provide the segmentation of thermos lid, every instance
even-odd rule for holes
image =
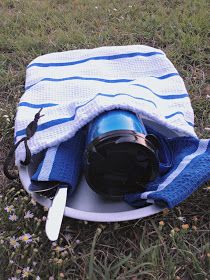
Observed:
[[[148,182],[153,180],[157,177],[159,169],[159,162],[157,154],[157,150],[154,138],[150,135],[145,136],[144,134],[137,133],[131,130],[117,130],[115,131],[107,132],[98,137],[89,144],[85,153],[85,173],[86,179],[90,187],[96,192],[102,195],[113,198],[121,197],[128,193],[139,192],[144,191],[145,186]]]

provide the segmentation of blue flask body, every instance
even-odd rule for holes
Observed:
[[[104,134],[112,131],[127,130],[134,131],[137,133],[144,134],[146,137],[147,133],[146,130],[142,121],[133,113],[129,111],[121,110],[111,110],[113,111],[106,112],[100,115],[96,118],[90,123],[88,132],[87,141],[88,144],[95,139],[100,136]]]
[[[87,140],[87,145],[85,153],[85,177],[90,187],[97,193],[110,198],[121,198],[126,194],[134,192],[144,191],[147,183],[156,178],[159,172],[159,163],[156,146],[154,145],[155,137],[148,134],[142,121],[138,118],[136,114],[132,112],[123,110],[113,110],[101,114],[89,124]]]

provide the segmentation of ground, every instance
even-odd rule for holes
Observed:
[[[208,182],[188,199],[172,210],[140,220],[118,223],[93,223],[64,218],[60,237],[57,243],[51,243],[45,236],[44,226],[47,213],[41,206],[35,204],[21,187],[19,180],[10,181],[5,178],[1,167],[0,177],[0,279],[77,279],[160,279],[207,280],[210,276],[210,244],[209,201],[210,193]],[[208,61],[208,1],[200,0],[184,0],[180,1],[130,0],[71,0],[0,0],[0,149],[0,162],[1,166],[13,140],[14,118],[18,101],[24,91],[25,69],[28,63],[39,55],[51,52],[108,45],[147,44],[164,50],[183,78],[190,96],[195,114],[195,130],[200,138],[210,138],[210,93]]]

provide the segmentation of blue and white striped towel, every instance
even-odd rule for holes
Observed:
[[[39,121],[37,133],[27,142],[33,155],[42,150],[59,144],[69,139],[82,127],[100,113],[110,109],[119,108],[130,110],[140,114],[142,118],[152,120],[156,129],[157,125],[167,129],[167,137],[176,134],[180,136],[196,136],[193,126],[194,116],[189,97],[183,81],[178,72],[162,51],[151,47],[140,45],[105,47],[93,49],[75,50],[44,55],[37,58],[28,65],[26,76],[25,91],[18,106],[15,124],[15,140],[17,141],[25,135],[25,128],[33,119],[35,114],[41,108],[44,115]],[[16,164],[25,159],[25,148],[22,142],[16,152]]]
[[[44,150],[58,145],[70,139],[85,125],[102,112],[118,108],[132,111],[140,115],[146,125],[149,124],[151,128],[160,132],[166,137],[172,139],[176,137],[192,137],[198,143],[203,143],[207,146],[208,140],[198,140],[194,130],[194,116],[189,97],[183,81],[176,69],[166,56],[163,51],[143,45],[105,47],[93,49],[75,50],[44,55],[37,58],[28,65],[26,76],[25,92],[20,101],[17,112],[15,124],[15,141],[20,140],[25,134],[27,125],[31,122],[38,110],[42,108],[43,117],[39,119],[37,130],[35,134],[28,142],[32,155]],[[19,165],[21,160],[25,160],[25,148],[22,142],[16,150],[16,164]],[[175,179],[167,180],[167,176],[160,182],[160,186],[166,185]],[[141,198],[156,199],[149,193]],[[176,153],[186,153],[178,149]],[[189,150],[193,155],[196,150]],[[197,148],[200,152],[199,146],[204,144],[198,144]],[[210,152],[206,148],[205,153]],[[179,175],[174,173],[175,178]],[[206,168],[204,173],[208,174]]]
[[[75,136],[68,140],[56,146],[47,149],[43,159],[40,163],[37,170],[33,175],[31,179],[31,184],[29,188],[30,191],[40,191],[48,190],[51,186],[52,183],[58,183],[60,187],[62,184],[68,185],[68,191],[69,195],[74,191],[78,183],[79,178],[81,174],[83,163],[83,159],[85,144],[85,134],[83,130],[79,130]]]
[[[210,140],[206,139],[201,140],[191,137],[179,137],[167,140],[173,156],[173,166],[168,173],[159,177],[154,181],[148,184],[146,192],[132,194],[125,196],[125,200],[131,205],[135,207],[143,206],[147,202],[156,203],[167,207],[172,208],[180,203],[188,197],[204,183],[210,180]]]

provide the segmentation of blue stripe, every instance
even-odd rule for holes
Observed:
[[[108,83],[124,83],[133,81],[135,80],[129,79],[118,79],[112,80],[99,78],[89,77],[84,77],[74,76],[74,77],[56,78],[44,78],[39,81],[38,82],[33,84],[26,87],[25,88],[26,91],[30,89],[32,87],[36,85],[41,82],[46,81],[59,82],[71,80],[87,80],[103,82]]]
[[[175,95],[160,95],[156,93],[148,87],[140,84],[132,84],[132,85],[144,88],[148,90],[155,95],[163,99],[178,99],[182,98],[189,97],[189,95],[187,93]]]
[[[126,96],[130,97],[134,99],[143,100],[153,104],[156,108],[157,107],[155,103],[149,100],[142,98],[130,96],[129,94],[125,94],[121,93],[115,94],[114,95],[112,94],[98,93],[91,99],[87,102],[75,108],[75,112],[73,116],[69,118],[64,118],[50,121],[45,123],[38,126],[37,131],[41,131],[49,128],[53,126],[61,124],[74,120],[76,115],[77,110],[82,107],[86,105],[95,99],[96,97],[101,96],[111,97],[120,96]],[[16,136],[16,137],[20,136],[25,135],[25,133],[26,129],[24,129],[17,131]]]
[[[60,82],[70,80],[87,80],[98,81],[108,83],[123,83],[135,81],[132,79],[118,79],[112,80],[99,78],[89,77],[82,77],[76,76],[74,77],[56,78],[44,78],[37,82],[26,87],[25,86],[25,91],[29,90],[32,87],[36,85],[41,82],[45,81]],[[158,77],[152,76],[150,76],[158,79],[166,79],[170,77],[180,75],[177,73],[169,73],[169,74],[162,76]]]
[[[158,76],[150,76],[158,79],[162,79],[160,80],[165,79],[175,76],[180,76],[179,73],[170,73],[162,76],[156,77]]]
[[[63,118],[61,119],[53,120],[40,125],[38,127],[36,131],[41,131],[56,125],[62,124],[71,120],[71,118]],[[16,137],[25,135],[26,129],[23,129],[18,131],[17,130]]]
[[[90,61],[105,60],[113,60],[126,58],[130,58],[138,56],[148,57],[156,55],[165,55],[161,52],[150,52],[144,53],[140,52],[136,52],[134,53],[129,53],[113,55],[105,56],[101,56],[91,57],[84,59],[75,61],[67,62],[49,63],[33,63],[29,64],[27,68],[30,68],[35,66],[38,67],[51,67],[68,66],[75,65],[83,63]]]
[[[45,108],[55,106],[59,105],[58,104],[50,103],[38,104],[34,104],[26,102],[22,102],[17,106],[20,106],[32,108]]]
[[[180,114],[184,117],[185,117],[183,113],[184,112],[178,111],[170,115],[164,117],[167,119],[168,119],[176,115]],[[194,127],[193,123],[190,122],[185,120],[190,126]]]

